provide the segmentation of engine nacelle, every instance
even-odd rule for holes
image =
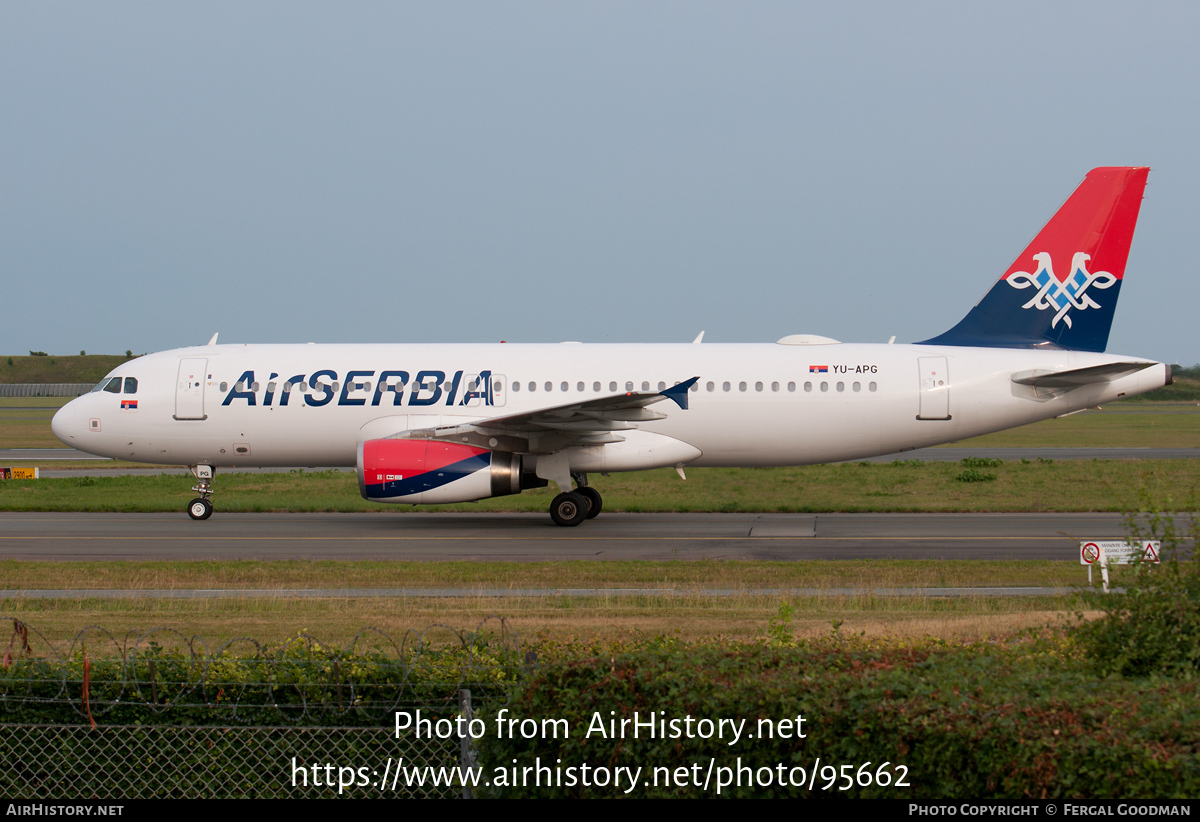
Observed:
[[[463,502],[519,493],[523,488],[545,485],[544,481],[529,476],[522,482],[522,458],[518,455],[461,444],[424,440],[398,439],[374,439],[365,441],[358,446],[357,469],[360,491],[364,498],[375,502],[416,504]]]

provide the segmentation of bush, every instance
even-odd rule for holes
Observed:
[[[997,458],[975,457],[967,457],[961,460],[961,464],[966,468],[978,468],[997,467],[1001,466],[1003,461]]]
[[[1124,591],[1091,595],[1091,605],[1104,613],[1100,619],[1076,625],[1071,632],[1101,673],[1140,677],[1158,675],[1192,678],[1200,674],[1200,560],[1186,551],[1186,542],[1195,544],[1196,524],[1192,514],[1178,523],[1173,515],[1151,510],[1144,526],[1130,516],[1129,529],[1131,540],[1161,540],[1161,564],[1138,563],[1123,571],[1119,582]]]
[[[643,768],[644,781],[628,794],[636,797],[717,796],[691,782],[675,783],[664,777],[710,761],[723,768],[803,768],[808,776],[820,764],[815,785],[741,784],[722,788],[720,797],[838,796],[937,799],[962,798],[1192,796],[1200,789],[1200,762],[1194,751],[1200,728],[1199,682],[1170,682],[1155,686],[1114,678],[1099,688],[1092,674],[1070,657],[1071,645],[1060,639],[1042,637],[954,646],[936,642],[898,643],[835,635],[817,642],[773,635],[782,624],[775,621],[758,644],[653,642],[583,658],[550,659],[516,689],[505,717],[566,719],[567,735],[485,735],[479,742],[484,769],[552,763],[577,768],[582,764]],[[609,721],[632,720],[636,711],[640,720],[745,719],[747,735],[731,746],[731,738],[611,733]],[[625,785],[591,786],[546,780],[536,786],[512,787],[493,781],[490,790],[500,796],[591,797],[624,795]],[[905,770],[908,787],[842,779],[840,766],[853,763],[852,773]],[[764,725],[803,716],[805,735],[763,733]],[[497,709],[480,711],[490,729],[496,728]]]
[[[996,480],[997,474],[987,473],[974,468],[968,468],[956,476],[955,479],[960,482],[986,482]]]

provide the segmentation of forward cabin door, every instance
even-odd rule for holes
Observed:
[[[204,392],[207,379],[207,359],[187,358],[180,360],[177,381],[175,415],[175,420],[202,420],[207,418],[204,412]]]
[[[951,420],[949,410],[949,391],[950,385],[946,357],[920,357],[919,362],[920,384],[920,402],[918,420]]]

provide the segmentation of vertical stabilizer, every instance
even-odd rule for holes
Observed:
[[[1080,185],[986,295],[953,329],[918,344],[1021,348],[1059,348],[1100,352],[1105,349],[1149,170],[1144,167],[1104,167],[1091,170]]]

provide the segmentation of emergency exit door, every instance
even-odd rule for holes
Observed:
[[[920,387],[919,413],[917,418],[923,420],[951,420],[949,410],[949,392],[950,384],[947,366],[947,358],[943,357],[919,357]]]
[[[207,379],[207,359],[187,358],[180,360],[177,379],[175,420],[202,420],[206,418],[204,410],[204,392]]]

